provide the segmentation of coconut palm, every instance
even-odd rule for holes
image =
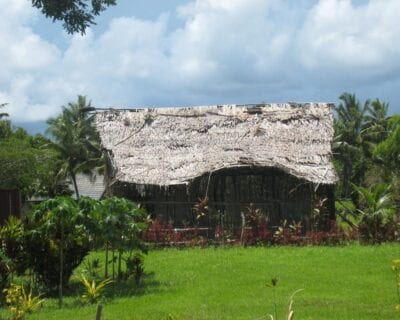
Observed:
[[[93,123],[93,117],[89,116],[88,111],[92,110],[91,103],[86,101],[86,96],[78,96],[78,101],[74,103],[69,103],[67,107],[63,106],[61,115],[55,118],[51,118],[47,122],[49,126],[47,131],[51,136],[53,141],[49,145],[58,152],[62,161],[58,175],[60,179],[69,177],[73,184],[75,192],[77,198],[79,198],[79,192],[76,180],[77,173],[91,174],[94,168],[100,165],[102,161],[102,156],[100,148],[100,140],[98,134],[95,129]]]
[[[363,134],[364,140],[368,146],[369,155],[371,155],[374,148],[377,144],[383,141],[387,138],[388,134],[388,119],[389,121],[388,112],[389,104],[376,99],[371,102],[368,106],[364,117]]]
[[[395,209],[391,192],[391,185],[379,184],[376,187],[370,190],[363,187],[353,185],[353,187],[360,197],[361,206],[356,210],[360,217],[360,222],[359,229],[362,236],[364,236],[365,240],[375,242],[385,237],[384,233],[386,224],[394,217]]]
[[[364,156],[364,152],[365,144],[363,138],[362,132],[365,120],[364,116],[368,108],[370,103],[367,99],[363,106],[354,94],[344,93],[339,97],[342,102],[337,109],[337,118],[335,122],[335,138],[333,147],[336,159],[341,163],[341,175],[343,186],[343,195],[346,197],[350,196],[352,191],[350,182],[351,183],[359,184],[362,180],[366,167],[366,162]]]

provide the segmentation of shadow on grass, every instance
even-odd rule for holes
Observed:
[[[109,285],[105,291],[105,297],[110,298],[118,297],[135,296],[142,296],[148,294],[161,293],[162,289],[161,283],[155,279],[155,273],[151,272],[144,275],[139,284],[136,284],[133,279],[129,279],[121,281],[116,280],[115,282]]]
[[[104,297],[108,300],[119,297],[138,296],[142,296],[146,294],[151,294],[160,293],[163,287],[159,281],[155,279],[155,272],[149,272],[144,275],[139,284],[136,284],[133,279],[122,280],[120,281],[116,280],[105,288],[104,293]],[[63,297],[68,300],[69,299],[72,305],[80,306],[80,296],[85,293],[85,289],[82,283],[76,278],[72,278],[63,291]],[[58,298],[58,290],[53,290],[46,293],[46,297],[56,299]],[[97,279],[95,283],[99,283],[102,279]]]

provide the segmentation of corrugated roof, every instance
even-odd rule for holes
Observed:
[[[80,196],[85,196],[90,197],[96,200],[100,200],[103,195],[105,190],[104,176],[97,173],[93,175],[93,177],[79,173],[76,177],[76,181],[78,186],[78,189]],[[72,196],[76,199],[76,195],[72,183],[70,183],[69,188],[74,191]]]

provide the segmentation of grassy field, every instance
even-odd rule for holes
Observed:
[[[390,269],[391,261],[396,258],[400,258],[400,245],[363,246],[352,245],[340,247],[267,247],[239,248],[175,249],[151,251],[145,261],[146,275],[143,285],[137,288],[132,284],[116,288],[114,294],[104,301],[103,319],[267,319],[266,315],[274,310],[273,296],[275,291],[278,310],[278,319],[283,319],[290,295],[297,289],[305,289],[295,297],[294,307],[297,319],[338,319],[343,320],[358,319],[396,319],[397,315],[394,308],[396,301],[396,289],[393,275]],[[96,305],[81,307],[77,302],[76,294],[66,298],[66,308],[59,310],[55,299],[47,299],[45,306],[40,312],[29,317],[29,319],[94,319]],[[265,284],[273,277],[278,278],[278,286],[274,289],[267,288]],[[107,294],[112,295],[112,287]]]

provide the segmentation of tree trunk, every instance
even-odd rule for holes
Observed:
[[[75,173],[71,172],[70,174],[73,184],[75,192],[76,197],[78,200],[80,196],[79,194],[78,185],[77,187],[76,177]]]
[[[112,278],[114,281],[115,277],[115,251],[113,246],[112,251]]]
[[[63,256],[64,236],[64,228],[63,221],[61,221],[61,233],[60,246],[59,251],[60,249],[59,262],[59,307],[61,308],[63,304],[63,260]]]
[[[109,258],[108,260],[109,248],[109,244],[107,240],[105,248],[105,278],[108,278],[108,262]]]
[[[121,265],[122,255],[122,249],[120,249],[118,253],[118,279],[119,281],[122,277]]]

